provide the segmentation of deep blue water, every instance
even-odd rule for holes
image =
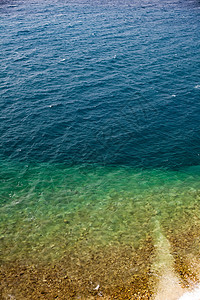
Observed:
[[[199,28],[200,12],[200,1],[194,1],[94,1],[19,1],[0,1],[0,109],[1,113],[0,132],[0,154],[2,158],[36,162],[60,162],[68,164],[96,163],[106,165],[130,165],[138,167],[163,167],[172,168],[200,164],[200,32]]]

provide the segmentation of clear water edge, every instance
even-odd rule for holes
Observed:
[[[199,248],[198,229],[200,225],[199,212],[199,201],[200,197],[199,182],[199,166],[186,168],[180,171],[161,170],[142,170],[129,167],[81,166],[68,167],[64,165],[38,164],[31,165],[20,163],[15,164],[4,161],[1,172],[4,178],[1,183],[2,198],[4,202],[1,206],[1,262],[8,263],[15,261],[29,261],[33,263],[57,263],[69,255],[79,260],[88,261],[90,254],[101,249],[102,253],[108,249],[119,256],[120,251],[126,253],[126,248],[131,247],[132,251],[140,261],[138,273],[143,271],[148,267],[156,283],[163,274],[163,270],[167,269],[178,277],[183,286],[186,282],[178,273],[175,264],[177,256],[181,256],[184,264],[189,264],[188,257],[198,258]],[[152,245],[144,257],[143,249],[148,241]],[[191,279],[197,281],[195,270],[191,270]],[[126,277],[135,275],[135,268],[133,272]],[[115,272],[111,267],[110,273]],[[124,273],[123,266],[119,266]],[[75,276],[71,270],[71,277]],[[89,263],[88,270],[92,267]]]

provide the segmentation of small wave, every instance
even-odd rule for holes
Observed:
[[[200,84],[199,84],[194,87],[196,89],[200,89]]]
[[[64,106],[63,105],[62,103],[54,103],[56,104],[52,104],[48,105],[48,108],[52,108],[60,106]]]

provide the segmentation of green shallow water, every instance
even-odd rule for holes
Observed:
[[[156,238],[158,221],[163,234],[173,243],[182,235],[189,235],[200,227],[200,166],[192,167],[176,171],[158,169],[150,170],[136,169],[129,167],[79,166],[69,167],[62,164],[28,164],[3,161],[0,166],[1,180],[0,186],[1,196],[0,219],[1,259],[6,262],[16,259],[29,259],[43,261],[52,261],[61,259],[66,252],[77,248],[84,252],[101,247],[131,246],[136,251],[143,247],[148,239],[154,241]],[[184,254],[192,252],[198,256],[199,242],[195,234],[194,240],[185,243]]]

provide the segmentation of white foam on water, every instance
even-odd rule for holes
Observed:
[[[189,292],[184,293],[178,300],[200,300],[200,285],[193,290]]]
[[[199,84],[194,87],[194,88],[199,89],[200,88],[200,84]]]

